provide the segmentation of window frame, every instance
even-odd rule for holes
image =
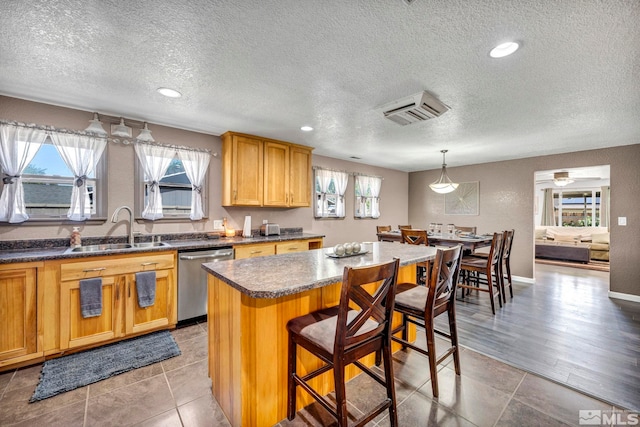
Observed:
[[[202,185],[202,190],[201,194],[202,198],[203,218],[199,220],[192,220],[190,217],[191,204],[184,214],[169,213],[165,212],[165,205],[163,199],[163,218],[157,219],[153,221],[142,217],[142,212],[145,207],[145,199],[147,184],[144,179],[144,171],[139,159],[134,154],[134,177],[136,182],[134,194],[134,215],[137,222],[183,222],[206,221],[209,217],[208,187],[209,175],[209,167],[207,170]],[[158,186],[163,187],[188,188],[192,193],[192,184],[190,181],[189,184],[180,185],[176,184],[171,184],[163,183]],[[176,153],[171,159],[183,162]]]
[[[374,217],[373,212],[372,205],[373,201],[376,197],[371,195],[371,188],[366,188],[370,195],[358,195],[359,187],[358,176],[364,176],[372,178],[380,179],[382,182],[382,178],[378,176],[362,174],[357,174],[359,175],[354,176],[354,219],[379,219],[379,217]],[[360,205],[359,199],[363,198],[366,199],[364,204],[366,206],[364,214],[360,213],[359,215]]]
[[[326,210],[327,214],[322,215],[319,211],[319,204],[321,203],[322,193],[318,191],[319,184],[317,170],[332,170],[319,167],[314,169],[313,178],[313,202],[314,219],[326,219],[335,220],[344,219],[346,216],[346,205],[344,210],[345,212],[343,216],[338,216],[337,212],[340,201],[340,195],[337,191],[334,177],[332,176],[329,186],[329,189],[333,183],[333,188],[334,192],[325,192],[325,202],[328,206],[329,197],[335,200],[334,207],[334,213],[330,214],[328,207]]]
[[[107,218],[108,181],[107,177],[108,149],[108,143],[94,171],[95,178],[87,178],[87,183],[94,183],[93,211],[90,218],[82,221],[73,221],[67,218],[67,212],[71,203],[70,198],[65,208],[65,212],[59,215],[37,215],[29,212],[29,207],[25,201],[25,205],[29,218],[20,224],[25,225],[37,223],[82,224],[99,223],[103,223]],[[30,183],[59,184],[63,184],[74,185],[75,177],[64,177],[56,175],[51,175],[29,174],[23,173],[21,176],[23,185]],[[43,144],[47,144],[56,147],[48,135]],[[4,185],[0,185],[1,192]]]

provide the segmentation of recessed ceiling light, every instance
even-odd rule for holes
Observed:
[[[490,56],[494,58],[501,58],[512,54],[519,48],[519,44],[514,42],[507,42],[499,45],[494,48],[490,51]]]
[[[157,92],[167,97],[174,98],[178,98],[182,96],[182,94],[176,90],[168,88],[162,87],[157,89]]]
[[[300,129],[303,131],[308,132],[313,130],[313,127],[309,126],[302,126]]]

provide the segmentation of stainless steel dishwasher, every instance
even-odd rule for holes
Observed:
[[[207,316],[207,279],[208,273],[202,269],[201,264],[206,263],[224,260],[229,260],[234,258],[234,251],[232,247],[223,247],[225,248],[186,250],[178,251],[178,310],[177,315],[179,324],[189,323]]]

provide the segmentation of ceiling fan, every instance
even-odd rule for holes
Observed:
[[[536,182],[538,183],[553,182],[556,186],[563,187],[574,182],[579,181],[590,181],[602,179],[599,177],[582,177],[570,176],[569,172],[565,171],[559,172],[553,172],[553,178],[537,180]]]

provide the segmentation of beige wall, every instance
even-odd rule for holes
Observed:
[[[429,190],[428,184],[436,180],[440,170],[409,173],[409,223],[425,227],[429,222],[452,223],[459,225],[476,225],[480,233],[497,231],[515,228],[514,247],[512,253],[512,268],[515,275],[532,278],[534,270],[534,245],[533,240],[534,218],[534,172],[544,170],[601,165],[611,165],[611,212],[610,291],[640,296],[640,252],[638,244],[640,240],[640,207],[638,192],[640,185],[640,144],[627,146],[483,164],[448,169],[449,176],[456,182],[479,181],[480,193],[480,212],[478,216],[460,216],[444,215],[444,197]],[[617,226],[617,217],[626,217],[628,226]]]
[[[166,233],[211,231],[213,219],[228,218],[229,225],[238,229],[242,228],[245,215],[252,215],[252,228],[258,228],[263,219],[278,223],[283,227],[302,227],[304,231],[326,235],[325,244],[329,245],[349,241],[375,240],[375,225],[379,223],[392,224],[407,222],[408,186],[408,173],[314,155],[312,164],[329,168],[382,176],[384,180],[381,190],[382,215],[379,220],[357,220],[353,218],[353,177],[350,178],[347,190],[347,217],[342,220],[314,220],[312,208],[274,209],[221,208],[221,164],[219,155],[211,159],[208,190],[209,220],[193,222],[179,222],[147,221],[135,224],[134,229],[146,233]],[[93,117],[91,112],[77,110],[0,96],[0,118],[80,130],[86,128]],[[134,207],[134,169],[135,155],[132,145],[110,144],[107,149],[108,163],[108,212],[109,216],[118,206],[126,205]],[[158,142],[210,149],[214,153],[221,153],[220,137],[151,124],[150,128],[154,137]],[[67,238],[73,226],[79,225],[68,221],[63,224],[32,224],[12,225],[0,222],[0,240],[17,240],[27,238]],[[123,222],[115,224],[108,221],[101,224],[86,224],[79,227],[83,236],[124,236],[126,232]]]

